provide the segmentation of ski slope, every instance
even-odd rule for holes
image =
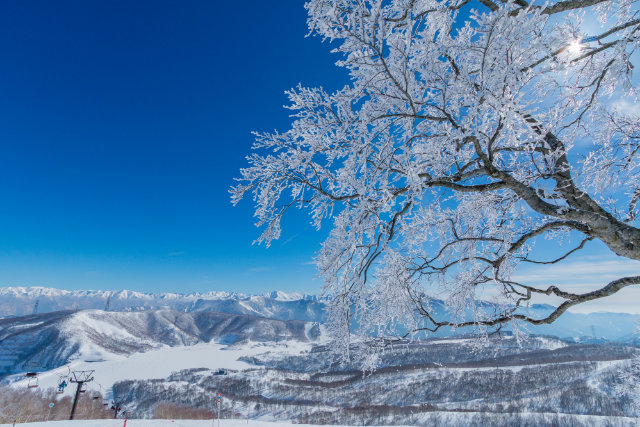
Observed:
[[[197,344],[192,346],[171,347],[167,346],[142,353],[136,353],[128,356],[102,353],[100,361],[95,361],[86,353],[83,357],[64,366],[38,375],[39,388],[57,387],[59,377],[67,374],[70,371],[94,370],[94,381],[87,384],[88,388],[104,393],[116,382],[124,380],[142,380],[168,377],[172,372],[194,368],[244,370],[257,367],[238,359],[247,356],[253,356],[266,353],[288,354],[295,355],[310,350],[312,344],[291,341],[284,343],[262,343],[250,342],[239,345],[225,345],[213,342]],[[13,387],[26,388],[28,381],[20,375],[14,375],[11,379]],[[70,395],[75,391],[75,387],[67,387],[64,395]]]

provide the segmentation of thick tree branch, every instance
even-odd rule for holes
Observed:
[[[560,296],[569,297],[569,299],[558,306],[548,316],[541,318],[534,318],[524,314],[518,313],[510,313],[488,320],[479,320],[459,322],[441,321],[437,321],[422,304],[420,313],[432,323],[432,326],[414,329],[411,333],[415,333],[421,331],[435,332],[443,327],[451,327],[458,328],[481,325],[488,327],[498,326],[516,320],[523,321],[534,325],[549,324],[554,321],[570,308],[578,304],[610,296],[628,286],[640,284],[640,276],[629,276],[612,281],[598,290],[582,294],[571,294],[560,291],[555,287],[550,287],[548,292]]]
[[[545,8],[542,12],[544,14],[551,15],[564,12],[571,10],[580,9],[596,5],[607,1],[609,0],[568,0],[564,1],[561,1]]]

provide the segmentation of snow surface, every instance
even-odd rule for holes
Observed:
[[[533,416],[542,417],[550,424],[560,422],[579,421],[580,425],[599,426],[635,426],[637,420],[629,417],[611,417],[587,415],[520,413],[526,418]],[[494,420],[508,421],[509,414],[497,414],[474,412],[452,412],[436,411],[429,414],[445,425],[465,426],[472,417],[481,414],[486,414],[489,418],[488,422]],[[107,419],[105,420],[87,420],[38,422],[21,424],[18,426],[31,427],[120,427],[124,425],[124,419]],[[126,422],[126,427],[214,427],[212,420],[161,420],[131,419]],[[295,424],[288,422],[274,422],[255,420],[221,419],[219,427],[241,427],[245,426],[256,427],[285,427],[289,426],[304,427],[321,427],[313,424]],[[0,427],[8,427],[12,424],[0,424]],[[218,426],[217,419],[214,426]]]
[[[30,427],[122,427],[125,421],[121,419],[107,419],[105,420],[95,420],[55,421],[18,424],[19,426]],[[127,427],[212,427],[212,420],[154,420],[132,419],[127,421]],[[286,422],[272,422],[253,420],[222,419],[219,423],[220,427],[243,427],[247,426],[254,427],[279,427],[294,426],[298,427],[311,426],[316,425],[304,424],[294,424]],[[0,424],[0,427],[6,427],[11,426],[11,424]],[[214,426],[218,426],[217,419]]]
[[[251,342],[239,345],[233,345],[229,346],[214,342],[197,344],[192,346],[171,347],[167,346],[142,353],[136,353],[129,356],[125,356],[109,353],[101,353],[102,361],[92,362],[83,357],[64,366],[38,375],[40,388],[56,387],[58,379],[61,375],[66,375],[70,370],[95,370],[93,382],[87,384],[88,388],[103,392],[108,389],[116,382],[124,380],[139,380],[165,378],[173,372],[195,368],[244,370],[257,367],[238,359],[243,357],[252,356],[270,352],[275,352],[281,355],[296,355],[311,349],[311,344],[293,341],[289,341],[285,343],[259,343]],[[27,381],[20,375],[15,375],[11,385],[18,388],[27,386]],[[75,387],[67,387],[64,393],[70,395],[75,391]]]

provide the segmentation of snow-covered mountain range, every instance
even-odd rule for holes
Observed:
[[[35,311],[39,313],[66,310],[97,309],[111,311],[171,310],[189,312],[215,311],[234,314],[246,314],[284,320],[294,320],[324,321],[324,304],[317,296],[303,293],[288,293],[277,291],[264,295],[249,295],[233,292],[215,292],[182,294],[178,293],[145,293],[127,290],[112,291],[92,290],[65,290],[43,287],[0,287],[0,317],[29,315]]]
[[[0,287],[0,317],[20,316],[32,314],[37,301],[37,313],[43,313],[61,310],[81,310],[85,309],[104,310],[115,312],[134,312],[160,310],[170,310],[188,313],[211,312],[256,316],[279,320],[297,320],[322,323],[326,320],[325,308],[327,301],[312,294],[275,292],[264,295],[250,295],[227,292],[216,292],[181,294],[177,293],[144,293],[127,290],[115,291],[72,291],[41,287]],[[564,313],[554,324],[534,326],[523,325],[525,332],[538,335],[550,335],[562,338],[583,340],[598,339],[628,342],[635,339],[635,332],[640,322],[640,315],[621,313],[600,312],[584,314]],[[551,310],[549,306],[535,304],[528,313],[535,317],[542,317]],[[446,310],[442,302],[432,301],[431,305],[441,317],[446,317]],[[452,335],[453,331],[442,329],[436,336],[443,337]],[[460,329],[457,334],[469,332]]]

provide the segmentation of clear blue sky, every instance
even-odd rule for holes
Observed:
[[[285,218],[283,236],[269,248],[250,245],[257,235],[249,199],[234,208],[230,204],[228,190],[251,149],[251,131],[286,130],[290,125],[284,91],[300,83],[335,90],[348,82],[345,71],[334,66],[331,46],[314,37],[308,38],[303,0],[253,1],[242,3],[207,1],[51,1],[7,0],[0,4],[0,274],[0,286],[39,285],[71,289],[123,289],[182,292],[220,290],[259,293],[274,290],[317,292],[322,286],[310,261],[327,231],[315,232],[302,214]],[[584,255],[555,270],[527,268],[521,273],[543,285],[562,277],[571,287],[597,286],[636,269],[638,264],[612,255],[603,245],[591,245]],[[638,310],[639,290],[630,289],[592,309]],[[543,243],[543,249],[553,249],[553,243]]]
[[[42,285],[73,289],[132,289],[144,291],[192,291],[225,290],[257,293],[274,289],[317,292],[321,285],[310,262],[322,238],[301,214],[288,220],[282,238],[270,248],[250,245],[257,236],[249,200],[234,209],[227,194],[253,142],[250,132],[287,128],[290,121],[283,91],[300,83],[334,90],[346,83],[345,72],[332,64],[337,58],[329,53],[331,46],[314,37],[306,38],[306,14],[301,0],[255,1],[244,3],[205,1],[50,1],[4,1],[0,6],[0,200],[0,285]]]

